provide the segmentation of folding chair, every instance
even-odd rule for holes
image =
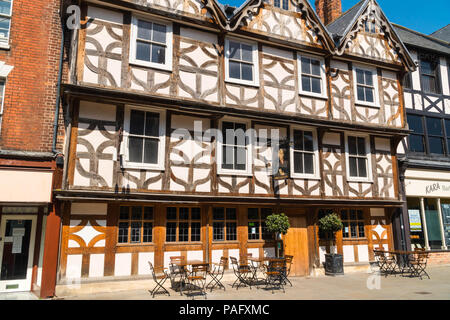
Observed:
[[[251,283],[248,278],[252,277],[252,273],[253,274],[248,264],[238,264],[237,259],[234,257],[230,257],[231,262],[233,267],[234,274],[235,274],[237,278],[234,283],[233,282],[232,289],[237,284],[236,289],[238,289],[240,285],[247,286],[247,285],[251,288]]]
[[[288,277],[290,273],[293,257],[292,255],[285,255],[285,265],[283,274],[284,280],[283,280],[285,285],[287,281],[291,286],[292,288],[292,284],[288,278]]]
[[[188,291],[188,295],[193,297],[192,292],[197,291],[207,299],[207,294],[205,289],[206,283],[206,279],[209,268],[209,264],[200,264],[198,265],[193,265],[191,272],[187,275],[186,280],[187,280],[186,285]]]
[[[283,274],[285,269],[286,261],[283,259],[278,259],[274,260],[270,260],[267,268],[266,275],[266,284],[265,289],[266,289],[270,286],[272,290],[272,295],[274,292],[274,288],[279,288],[283,289],[283,292],[285,292],[283,284],[284,284],[284,280],[285,278]]]
[[[409,262],[411,266],[412,271],[411,276],[415,276],[420,277],[421,281],[422,280],[422,276],[425,275],[430,279],[430,277],[426,271],[427,261],[429,257],[429,253],[425,252],[418,252],[416,257]]]
[[[228,258],[226,257],[221,257],[220,261],[217,265],[217,263],[213,263],[214,267],[209,273],[212,279],[211,280],[206,287],[206,288],[210,287],[211,292],[217,286],[226,290],[224,285],[220,282],[223,277],[225,268],[227,266],[228,262]]]
[[[156,268],[156,270],[161,270],[164,272],[155,272],[155,269],[150,261],[149,262],[149,266],[152,273],[153,279],[155,281],[156,285],[153,290],[149,290],[153,298],[154,298],[155,294],[160,293],[159,290],[162,290],[164,294],[167,293],[170,297],[170,293],[167,291],[168,290],[162,286],[169,277],[167,273],[165,268]]]
[[[389,274],[393,274],[397,265],[397,263],[394,257],[393,256],[387,257],[383,251],[374,251],[375,257],[379,267],[380,273],[384,273],[386,277]]]
[[[185,260],[185,257],[181,256],[171,256],[170,259],[169,268],[170,274],[171,288],[175,290],[181,289],[180,290],[180,294],[182,294],[181,288],[184,282],[185,278],[185,268],[175,263],[177,262],[181,262]]]

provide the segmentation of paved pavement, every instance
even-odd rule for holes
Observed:
[[[341,276],[331,277],[324,276],[318,277],[291,278],[292,286],[287,286],[284,293],[280,291],[273,292],[262,289],[242,287],[237,290],[231,288],[232,282],[228,281],[224,283],[227,290],[215,290],[207,294],[207,300],[327,300],[426,300],[430,299],[439,300],[450,300],[450,266],[438,266],[427,269],[431,279],[411,278],[399,275],[386,277],[368,273],[353,273]],[[148,290],[136,290],[63,297],[58,299],[77,300],[187,300],[192,299],[169,289],[170,297],[166,295],[158,295],[152,298]],[[149,281],[149,289],[153,288],[153,282]],[[203,300],[203,297],[195,297],[196,300]]]

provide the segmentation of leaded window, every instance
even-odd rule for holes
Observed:
[[[425,133],[423,123],[423,119],[421,116],[413,115],[407,115],[407,120],[410,130],[412,131],[409,137],[409,151],[416,153],[425,153]]]
[[[166,207],[166,242],[197,242],[201,241],[201,213],[200,208],[196,207]]]
[[[248,240],[268,240],[272,239],[272,233],[268,231],[265,221],[268,216],[274,212],[271,208],[248,208],[247,214],[248,216]]]
[[[430,93],[440,93],[439,76],[439,63],[436,59],[429,57],[422,57],[420,60],[420,74],[422,89],[422,91]]]
[[[121,206],[119,215],[118,238],[118,243],[121,244],[130,243],[128,244],[151,243],[153,240],[153,224],[154,218],[153,207],[145,206]]]
[[[213,241],[233,241],[237,240],[237,212],[236,208],[215,207],[213,210]]]
[[[341,219],[343,224],[343,228],[342,233],[344,239],[359,238],[365,238],[365,231],[364,214],[362,210],[350,210],[341,210]]]

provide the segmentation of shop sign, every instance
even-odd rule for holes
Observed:
[[[431,194],[438,191],[449,192],[450,192],[450,185],[444,185],[438,182],[435,183],[431,184],[430,184],[426,186],[426,195]]]
[[[415,232],[423,231],[422,230],[420,214],[420,211],[416,209],[410,209],[408,210],[410,225],[410,231]]]

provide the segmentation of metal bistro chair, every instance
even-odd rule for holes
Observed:
[[[279,288],[283,289],[283,292],[285,292],[284,287],[284,278],[285,280],[284,274],[283,276],[285,270],[286,260],[284,259],[276,259],[268,261],[270,262],[267,268],[266,275],[266,284],[265,289],[266,289],[270,286],[272,290],[272,295],[274,292],[274,288]]]
[[[175,263],[178,262],[184,262],[185,258],[186,257],[180,256],[174,256],[170,257],[170,262],[169,266],[170,274],[171,288],[175,290],[180,290],[180,294],[182,294],[182,287],[185,280],[185,278],[186,272],[184,267],[177,264]]]
[[[162,286],[165,282],[169,277],[169,276],[166,271],[166,268],[154,268],[153,264],[149,261],[149,265],[153,278],[154,282],[155,280],[156,285],[153,290],[149,290],[153,298],[154,298],[155,294],[159,293],[163,293],[165,294],[167,293],[170,297],[170,294],[167,289]],[[162,270],[162,272],[154,272],[157,270]],[[162,290],[162,292],[159,292],[159,290]]]
[[[221,257],[220,262],[218,263],[213,263],[214,267],[209,273],[212,279],[211,280],[206,287],[206,288],[210,287],[211,292],[217,286],[226,290],[224,285],[221,283],[222,277],[223,279],[224,271],[225,269],[228,264],[228,258],[226,257]]]
[[[393,274],[397,265],[397,263],[394,257],[393,256],[387,257],[383,251],[374,251],[376,261],[377,261],[379,268],[380,273],[384,273],[386,277],[389,274]]]
[[[251,288],[251,281],[249,281],[249,278],[252,277],[252,272],[248,264],[238,264],[237,259],[234,257],[230,257],[231,262],[233,267],[234,274],[235,274],[237,278],[234,283],[233,282],[232,289],[236,284],[236,289],[238,289],[240,285],[247,286],[247,285]]]
[[[285,265],[283,275],[284,279],[284,283],[288,282],[291,286],[292,288],[292,284],[288,278],[288,277],[290,273],[293,257],[292,255],[285,255]]]
[[[421,281],[422,280],[422,276],[425,275],[430,279],[430,277],[426,271],[427,261],[429,257],[429,253],[427,252],[423,252],[419,251],[416,253],[416,257],[412,258],[409,262],[409,263],[411,267],[411,276],[415,276],[420,277]]]
[[[206,285],[206,279],[209,269],[209,264],[199,264],[194,266],[193,264],[191,272],[189,272],[186,278],[186,285],[188,293],[187,294],[193,297],[193,292],[197,291],[207,299],[207,294],[205,289]]]

